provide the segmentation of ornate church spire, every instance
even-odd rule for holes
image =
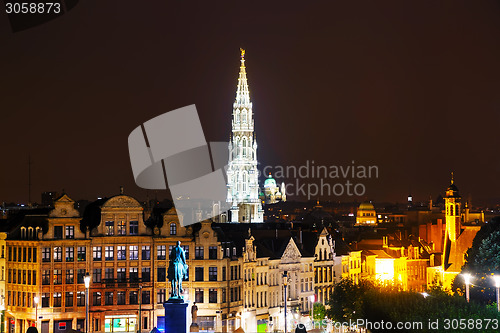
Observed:
[[[236,97],[235,104],[238,106],[247,106],[250,104],[250,100],[249,91],[246,73],[245,60],[244,55],[245,57],[245,50],[240,48],[241,54],[240,65],[240,69],[238,81]]]
[[[231,212],[231,222],[263,222],[263,211],[259,196],[259,192],[257,163],[257,145],[254,134],[254,123],[252,107],[250,100],[248,84],[246,73],[245,60],[245,51],[241,48],[240,68],[237,85],[236,98],[233,105],[232,124],[232,128],[229,146],[229,157],[227,173],[228,184],[227,185],[228,190],[226,201],[232,203]]]

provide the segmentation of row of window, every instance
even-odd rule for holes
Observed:
[[[10,246],[7,248],[8,256],[8,261],[15,262],[29,262],[36,263],[37,261],[37,248],[35,247],[24,247]]]
[[[122,220],[121,220],[116,223],[116,234],[115,231],[115,221],[105,221],[105,235],[110,236],[119,235],[119,236],[123,235],[127,235],[127,222]],[[129,235],[138,235],[139,227],[139,222],[135,220],[136,221],[130,221],[128,227]]]
[[[25,292],[7,291],[7,305],[9,306],[30,307],[34,307],[37,305],[34,301],[35,293]]]
[[[267,293],[265,292],[258,292],[254,293],[249,291],[249,292],[245,291],[245,307],[255,306],[255,302],[254,295],[256,296],[256,306],[257,308],[262,307],[267,307]]]
[[[139,268],[135,267],[129,267],[127,277],[127,268],[117,268],[115,273],[115,268],[104,268],[104,281],[103,278],[103,269],[93,269],[92,276],[92,283],[104,283],[119,282],[135,282],[139,281]],[[51,270],[42,270],[42,285],[56,285],[67,284],[75,284],[75,279],[74,269],[68,269],[64,271],[64,277],[62,269],[55,269]],[[151,272],[150,267],[141,267],[140,282],[151,282]],[[30,271],[26,274],[26,270],[24,270],[22,281],[26,285],[26,275],[28,276],[27,280],[28,284],[35,283],[36,275],[36,271]],[[157,282],[165,282],[167,274],[166,267],[157,267]],[[218,267],[209,267],[208,272],[208,281],[218,281]],[[204,272],[204,267],[195,267],[195,281],[205,281]],[[84,277],[86,273],[85,269],[77,269],[76,284],[84,284]],[[8,282],[11,283],[11,273],[12,275],[15,282],[16,276],[20,284],[21,282],[21,269],[17,274],[15,270],[9,270],[8,277]],[[231,266],[231,280],[238,279],[239,266]],[[221,281],[226,281],[226,267],[222,267]],[[184,280],[189,282],[189,271]],[[33,281],[29,272],[33,272],[34,276]]]
[[[120,291],[116,292],[116,297],[114,291],[104,292],[104,305],[102,298],[102,292],[98,291],[92,293],[92,306],[111,305],[126,305],[126,291]],[[138,293],[137,291],[128,291],[128,305],[134,305],[139,304]],[[143,290],[141,294],[141,304],[151,304],[151,292],[148,290]],[[116,304],[114,303],[116,298]]]
[[[247,269],[249,270],[245,270],[245,282],[247,281],[256,280],[257,285],[266,285],[267,283],[267,273],[260,273],[258,272],[255,276],[254,269]]]
[[[195,281],[203,281],[205,280],[204,275],[204,267],[195,267]],[[218,281],[217,267],[209,267],[209,277],[208,281]],[[222,281],[226,281],[226,267],[222,267]]]
[[[33,270],[10,269],[9,270],[8,268],[7,277],[7,283],[21,284],[26,285],[36,285],[36,281],[37,271]]]
[[[315,283],[333,282],[335,277],[335,272],[333,268],[331,267],[316,267],[315,272]]]
[[[139,292],[134,290],[127,291],[107,291],[103,293],[100,291],[92,292],[91,297],[91,305],[95,306],[128,305],[134,305],[139,304]],[[76,303],[76,306],[81,307],[85,306],[85,291],[79,291],[75,292],[69,291],[67,292],[41,293],[40,306],[46,308],[52,307],[56,308],[63,307],[73,307]],[[34,301],[35,293],[16,291],[7,291],[7,306],[32,307],[38,306]],[[167,289],[158,289],[156,292],[156,303],[161,304],[165,303],[167,299]],[[230,288],[230,301],[233,302],[241,300],[241,291],[240,287]],[[218,290],[214,288],[208,288],[208,303],[218,303]],[[205,303],[205,293],[203,288],[197,288],[195,291],[195,302],[200,303]],[[151,304],[151,290],[142,290],[141,297],[141,304]],[[226,303],[226,288],[221,288],[221,303]]]
[[[63,239],[63,229],[64,231],[64,238],[67,239],[74,239],[75,235],[75,226],[71,225],[67,226],[54,226],[54,238],[57,239]]]
[[[75,277],[74,270],[72,269],[65,270],[64,279],[63,278],[63,270],[59,269],[52,270],[42,270],[42,285],[59,285],[64,283],[67,284],[75,284]],[[101,283],[103,282],[108,283],[116,281],[119,282],[127,282],[127,272],[126,268],[117,268],[115,277],[115,268],[104,268],[104,281],[102,276],[103,270],[101,269],[94,269],[92,273],[92,283]],[[130,267],[128,271],[128,281],[133,282],[139,282],[139,269],[136,267]],[[141,282],[150,282],[151,278],[151,272],[149,267],[143,267],[141,270]],[[85,269],[77,269],[76,282],[78,284],[84,284],[84,277],[86,273]],[[164,268],[161,272],[162,276],[165,276]],[[160,281],[165,281],[164,279]]]
[[[35,229],[32,227],[27,227],[29,228],[23,227],[21,227],[21,238],[24,239],[33,239],[37,238],[35,237],[38,233],[40,229],[40,227],[36,227]]]
[[[60,262],[64,261],[69,262],[80,261],[86,261],[86,246],[80,246],[76,247],[76,258],[75,255],[75,247],[67,247],[58,246],[54,247],[46,247],[42,248],[42,262]],[[116,260],[139,260],[139,253],[142,260],[151,260],[151,250],[150,245],[142,246],[139,252],[139,245],[133,245],[127,246],[119,244],[116,248]],[[33,247],[8,247],[8,254],[9,261],[20,262],[37,262],[37,249]],[[115,261],[115,246],[93,246],[92,251],[93,261],[101,261],[103,257],[103,247],[104,249],[104,259],[107,261]],[[167,260],[167,250],[166,245],[158,245],[156,256],[157,260]],[[195,246],[195,259],[205,259],[204,252],[204,247],[200,246]],[[208,259],[217,259],[217,246],[209,246]],[[187,259],[189,259],[189,245],[182,245]],[[170,244],[169,249],[169,255],[174,246]],[[233,247],[233,252],[237,249]]]
[[[42,262],[49,262],[52,260],[55,262],[63,262],[63,247],[57,246],[52,248],[48,247],[42,248]],[[66,262],[71,262],[75,261],[75,247],[64,247],[64,257]],[[86,246],[78,246],[76,254],[76,261],[86,261]]]

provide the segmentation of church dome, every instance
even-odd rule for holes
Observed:
[[[375,210],[375,209],[372,203],[368,202],[363,202],[363,204],[362,202],[358,208],[358,210]]]
[[[453,174],[452,172],[452,176],[450,184],[446,191],[446,197],[460,197],[458,188],[454,183],[454,179]]]
[[[264,185],[264,187],[276,187],[276,183],[275,179],[272,178],[270,174],[269,177],[265,180]]]

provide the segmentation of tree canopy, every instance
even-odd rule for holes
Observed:
[[[467,251],[466,258],[466,262],[462,270],[462,274],[466,273],[471,275],[470,298],[485,303],[492,303],[496,301],[496,292],[492,278],[493,274],[500,274],[500,216],[492,219],[489,223],[484,224],[474,239],[471,248]],[[464,279],[457,275],[453,284],[453,290],[458,292],[459,294],[463,294],[465,287]]]
[[[394,330],[398,322],[407,323],[422,323],[418,329],[398,330],[398,332],[408,331],[437,332],[460,332],[459,328],[447,329],[445,319],[465,319],[466,323],[470,321],[490,319],[500,320],[500,316],[495,306],[486,306],[478,302],[467,303],[464,297],[457,294],[451,296],[438,288],[425,295],[421,293],[401,290],[396,286],[377,286],[370,282],[363,281],[356,285],[351,280],[343,280],[335,285],[327,315],[330,319],[340,322],[363,320],[367,322],[379,322],[391,323]],[[497,330],[478,329],[476,325],[474,330],[467,329],[462,332],[496,332]],[[370,332],[383,332],[388,331],[386,325],[383,329],[372,328]],[[437,329],[430,329],[430,323],[437,323]]]

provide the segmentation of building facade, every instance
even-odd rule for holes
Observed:
[[[84,276],[89,273],[91,281],[88,291],[89,313],[89,330],[93,332],[125,332],[150,331],[154,326],[162,330],[164,314],[163,304],[170,296],[170,284],[166,278],[170,250],[179,240],[186,253],[188,275],[183,283],[185,301],[198,307],[198,325],[204,331],[231,332],[240,327],[247,331],[262,329],[282,329],[284,324],[284,289],[287,284],[287,317],[289,324],[307,319],[313,299],[326,303],[335,277],[333,264],[335,260],[327,230],[320,233],[296,231],[292,236],[288,225],[282,230],[259,229],[265,224],[231,224],[206,221],[185,227],[181,223],[182,215],[173,208],[162,213],[158,221],[152,219],[144,220],[144,208],[137,200],[122,193],[108,199],[102,199],[90,204],[82,217],[74,207],[74,201],[64,194],[54,202],[54,208],[41,213],[27,213],[5,236],[5,313],[4,322],[11,333],[24,333],[29,326],[35,326],[43,333],[64,333],[72,329],[85,331],[85,308],[87,291],[84,284]],[[251,226],[247,233],[235,228]]]

